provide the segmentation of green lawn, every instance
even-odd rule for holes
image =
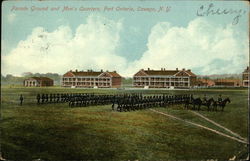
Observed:
[[[132,160],[190,160],[213,159],[226,160],[242,151],[243,155],[247,150],[245,145],[203,129],[198,128],[153,112],[149,110],[145,110],[129,112],[117,112],[111,111],[111,105],[85,107],[69,108],[67,104],[48,104],[39,106],[35,104],[35,98],[37,93],[63,93],[67,92],[98,93],[104,93],[108,94],[129,92],[139,92],[147,94],[162,93],[176,94],[193,93],[197,97],[206,94],[210,97],[216,98],[220,93],[224,97],[229,96],[232,102],[226,107],[224,112],[207,112],[204,107],[200,113],[239,134],[244,137],[248,137],[248,122],[247,89],[240,89],[176,90],[144,90],[130,91],[107,89],[67,89],[58,87],[44,88],[31,88],[11,87],[6,86],[2,87],[1,122],[1,151],[4,158],[11,160],[29,160],[41,158],[47,160]],[[173,106],[166,108],[154,108],[157,110],[194,122],[228,133],[193,114],[187,110],[183,110],[183,106]],[[23,107],[18,105],[18,96],[23,93],[25,99]]]

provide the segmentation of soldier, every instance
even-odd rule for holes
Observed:
[[[203,98],[203,102],[206,103],[207,101],[206,93]]]
[[[50,102],[51,104],[52,102],[53,95],[51,93],[49,97],[50,99],[49,98]]]
[[[42,98],[41,104],[42,103],[44,103],[45,97],[45,95],[43,93],[41,98]]]
[[[218,98],[218,104],[221,104],[222,100],[221,93]]]
[[[46,98],[46,102],[48,102],[49,98],[48,94],[46,94],[45,97]]]
[[[24,99],[21,93],[20,98],[20,105],[21,107]]]
[[[40,94],[37,94],[37,104],[40,104]]]
[[[59,93],[57,93],[56,98],[56,103],[58,103],[60,99],[60,97]]]
[[[56,96],[55,92],[52,96],[52,101],[54,104],[56,100]]]

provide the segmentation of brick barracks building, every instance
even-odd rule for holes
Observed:
[[[250,74],[250,70],[249,67],[247,67],[242,74],[242,84],[244,87],[248,87],[249,85],[249,81],[250,77],[249,79]]]
[[[163,68],[160,70],[153,70],[149,68],[146,70],[142,69],[135,74],[134,73],[133,80],[133,85],[134,87],[138,87],[159,88],[167,88],[171,87],[178,88],[189,88],[194,86],[196,81],[196,75],[189,70],[181,69],[183,70],[178,70],[178,68],[175,69],[177,70],[167,70],[164,68]]]
[[[53,86],[54,82],[52,79],[45,77],[31,77],[29,78],[24,80],[23,85],[26,87],[42,87],[49,86]]]
[[[66,87],[74,87],[93,88],[118,88],[121,86],[121,82],[122,78],[116,71],[111,72],[107,71],[105,72],[101,70],[102,71],[94,71],[90,70],[86,71],[79,71],[75,70],[77,71],[70,71],[64,74],[61,82],[61,86]]]

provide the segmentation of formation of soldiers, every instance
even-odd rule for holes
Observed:
[[[36,100],[37,98],[37,104],[53,103],[55,103],[68,102],[70,97],[74,94],[62,94],[56,93],[58,94],[53,93],[55,94],[49,93],[51,94],[37,94]]]
[[[144,109],[152,107],[165,107],[169,105],[182,104],[191,99],[192,97],[192,95],[167,95],[163,94],[159,95],[150,95],[144,96],[140,94],[134,94],[130,95],[125,95],[118,97],[113,101],[112,108],[114,110],[121,111],[119,112],[126,111],[137,110]]]
[[[68,103],[70,107],[76,106],[80,107],[87,106],[96,105],[100,105],[111,104],[111,100],[112,100],[114,96],[112,95],[97,95],[90,93],[58,93],[54,94],[50,93],[52,94],[37,94],[36,100],[37,98],[37,104],[59,103]]]
[[[72,97],[70,97],[69,102],[69,106],[71,107],[75,106],[76,107],[83,107],[95,105],[104,105],[111,104],[113,99],[114,99],[114,96],[112,95],[102,95],[86,94],[78,94]]]
[[[189,105],[192,105],[194,110],[197,105],[199,110],[201,105],[207,106],[208,111],[211,105],[216,110],[218,105],[218,107],[224,108],[227,102],[231,102],[229,98],[223,100],[220,94],[217,100],[215,100],[212,98],[208,99],[206,95],[202,98],[193,98],[193,94],[171,95],[162,94],[154,95],[144,95],[140,93],[132,94],[120,94],[110,95],[104,94],[82,93],[49,93],[45,94],[37,94],[36,98],[37,100],[37,104],[60,103],[67,103],[71,107],[83,107],[95,105],[105,105],[112,104],[112,110],[116,110],[121,112],[123,111],[127,111],[144,109],[152,107],[165,107],[169,105],[183,104],[188,109]],[[22,106],[24,98],[20,94],[20,105]]]
[[[49,94],[37,94],[37,104],[60,103],[68,103],[70,107],[83,107],[95,105],[103,105],[112,104],[112,108],[113,110],[124,111],[136,110],[155,106],[157,107],[159,106],[164,107],[168,105],[170,105],[184,103],[186,100],[191,98],[191,95],[167,95],[163,94],[159,95],[153,95],[131,94],[123,94],[109,95],[105,95],[89,93],[51,93]]]

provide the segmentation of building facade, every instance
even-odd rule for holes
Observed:
[[[26,79],[25,79],[23,83],[24,86],[27,87],[39,87],[52,86],[54,85],[54,81],[52,79],[45,77],[31,77]]]
[[[69,71],[63,75],[61,82],[61,86],[64,87],[73,87],[92,88],[117,88],[121,87],[121,85],[122,77],[115,71],[111,72],[105,71],[107,72],[99,71],[94,71],[90,70],[86,71],[79,71],[75,70],[77,71]]]
[[[249,78],[250,74],[250,70],[248,66],[243,72],[242,75],[242,84],[244,87],[248,87],[249,85],[249,80],[250,76]]]
[[[238,87],[242,86],[242,84],[240,80],[238,79],[217,79],[215,80],[214,80],[216,88],[217,87]]]
[[[211,87],[215,86],[215,82],[213,80],[209,79],[199,78],[201,79],[197,79],[195,85],[198,87]]]
[[[178,68],[175,69],[177,70],[167,70],[164,68],[163,68],[160,70],[153,70],[149,68],[146,70],[142,69],[135,74],[134,73],[133,80],[133,87],[150,88],[190,88],[194,86],[196,81],[196,75],[189,70],[181,69],[183,70],[178,70]]]

